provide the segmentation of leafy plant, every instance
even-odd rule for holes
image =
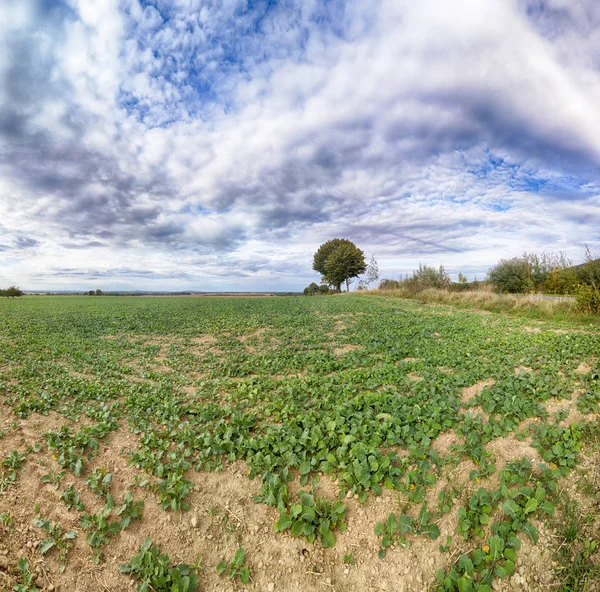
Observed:
[[[83,502],[81,502],[79,495],[75,489],[74,489],[72,484],[69,484],[61,495],[61,498],[65,504],[68,510],[74,508],[79,511],[85,511],[85,508]]]
[[[217,565],[216,570],[219,575],[226,575],[231,580],[238,578],[242,584],[247,584],[250,579],[250,573],[248,567],[245,566],[246,554],[245,550],[240,546],[237,550],[233,558],[229,563],[222,561]]]
[[[86,482],[94,494],[99,497],[104,497],[105,499],[109,499],[112,482],[112,473],[109,473],[106,469],[97,467],[93,469],[86,479]]]
[[[20,582],[14,585],[13,590],[16,592],[35,592],[40,589],[35,584],[37,577],[35,574],[30,571],[29,563],[26,557],[19,558],[18,564],[19,574],[18,578]]]
[[[73,544],[71,541],[75,539],[78,534],[73,530],[63,531],[61,526],[50,521],[38,517],[35,522],[35,526],[46,531],[47,537],[41,541],[39,548],[41,554],[44,555],[54,548],[58,550],[58,561],[62,564],[60,568],[61,573],[65,570],[67,561],[67,555]]]
[[[193,567],[187,564],[179,564],[171,567],[171,560],[167,554],[161,554],[156,546],[152,542],[148,537],[142,545],[139,553],[131,557],[129,562],[120,566],[121,573],[129,574],[140,582],[138,586],[138,592],[195,592],[198,588],[198,578]]]
[[[427,504],[424,502],[416,519],[413,519],[410,515],[403,514],[397,517],[394,513],[390,513],[386,522],[378,523],[375,528],[375,534],[382,537],[379,555],[381,559],[385,558],[387,550],[391,545],[396,544],[405,548],[409,548],[412,544],[406,539],[406,535],[414,534],[417,535],[425,535],[434,540],[438,538],[440,534],[439,526],[431,519],[434,517],[433,513],[427,511]]]
[[[65,470],[59,471],[55,470],[51,470],[50,472],[42,476],[41,481],[45,484],[52,484],[54,489],[56,490],[61,482],[65,475]]]
[[[275,533],[291,529],[291,535],[297,537],[302,536],[312,543],[318,537],[323,547],[334,547],[336,540],[334,532],[336,529],[345,530],[346,504],[340,501],[332,503],[321,498],[316,498],[311,494],[301,490],[298,495],[299,501],[292,504],[288,511],[281,512],[279,519],[275,525]]]

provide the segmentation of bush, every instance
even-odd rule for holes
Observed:
[[[314,282],[313,282],[303,290],[304,295],[311,296],[319,292],[319,286]]]
[[[580,285],[575,295],[579,310],[588,314],[600,314],[600,290],[590,285],[585,284]]]
[[[383,290],[388,290],[399,289],[401,285],[399,281],[391,279],[386,278],[382,280],[381,281],[378,289]]]
[[[413,271],[413,277],[408,281],[415,284],[416,291],[419,291],[430,288],[444,289],[449,287],[451,283],[450,277],[441,264],[438,269],[436,269],[420,263],[418,270]]]
[[[501,259],[488,273],[488,280],[498,292],[519,293],[525,293],[534,290],[534,284],[530,275],[530,266],[526,259],[522,257],[516,257],[511,259]]]

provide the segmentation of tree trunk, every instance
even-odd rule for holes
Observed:
[[[346,284],[347,292],[349,292],[349,278],[346,279]]]

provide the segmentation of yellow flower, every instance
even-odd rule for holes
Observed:
[[[486,554],[489,553],[490,549],[489,544],[488,546],[487,544],[483,546],[482,549]]]

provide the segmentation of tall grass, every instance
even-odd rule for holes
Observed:
[[[500,313],[507,313],[525,317],[559,321],[573,321],[600,325],[600,319],[596,316],[585,315],[578,311],[577,302],[567,298],[545,299],[540,295],[497,294],[493,292],[490,286],[485,286],[481,289],[473,291],[457,292],[441,289],[430,288],[416,293],[403,288],[388,290],[371,290],[362,293],[369,295],[412,299],[424,303],[431,303],[451,305],[459,308],[483,310]]]

